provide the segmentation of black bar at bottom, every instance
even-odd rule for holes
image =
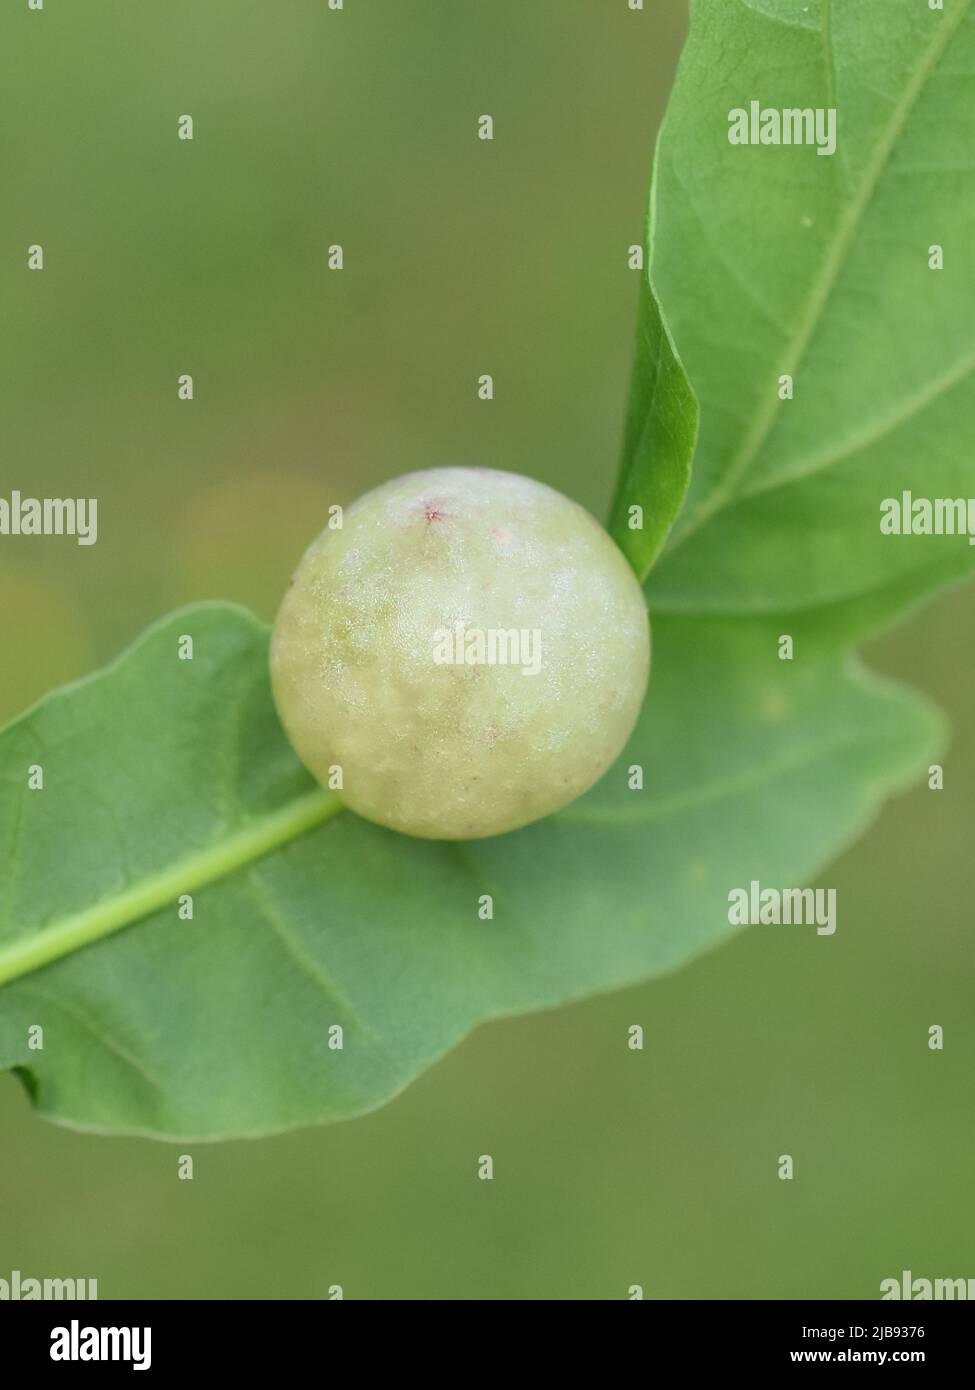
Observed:
[[[85,1372],[143,1374],[175,1379],[187,1371],[217,1369],[221,1374],[279,1372],[291,1352],[318,1362],[324,1375],[335,1370],[335,1352],[356,1355],[362,1368],[375,1372],[382,1361],[376,1353],[386,1344],[402,1371],[441,1362],[444,1332],[464,1334],[467,1318],[455,1303],[447,1321],[438,1318],[424,1331],[425,1317],[419,1305],[412,1304],[405,1336],[386,1341],[396,1324],[395,1304],[350,1301],[347,1308],[335,1302],[195,1302],[107,1301],[91,1302],[8,1302],[0,1304],[0,1334],[6,1366],[17,1365],[19,1375],[46,1372],[66,1381]],[[763,1302],[645,1302],[642,1308],[594,1304],[591,1314],[574,1313],[571,1339],[550,1337],[540,1302],[531,1302],[530,1324],[518,1330],[519,1314],[512,1315],[516,1331],[530,1336],[549,1373],[562,1345],[573,1358],[590,1331],[604,1349],[608,1332],[614,1354],[632,1347],[646,1370],[678,1360],[683,1369],[786,1369],[799,1365],[872,1365],[963,1369],[968,1357],[973,1322],[967,1301]],[[489,1315],[480,1315],[468,1333],[477,1371],[483,1374],[494,1360],[502,1374],[512,1364],[503,1312],[493,1303]],[[462,1371],[456,1348],[450,1358],[456,1371]]]

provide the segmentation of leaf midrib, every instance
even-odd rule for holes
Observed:
[[[119,893],[19,937],[0,949],[0,986],[129,925],[186,895],[217,881],[260,858],[333,817],[343,807],[335,795],[317,788],[246,824],[209,845],[149,875]]]

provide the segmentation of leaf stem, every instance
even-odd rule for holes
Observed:
[[[276,811],[250,823],[225,838],[148,877],[121,892],[79,912],[60,919],[0,949],[0,986],[101,938],[148,915],[183,895],[208,885],[325,822],[342,809],[342,803],[332,794],[319,789],[297,798]]]

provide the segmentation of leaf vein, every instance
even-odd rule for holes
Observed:
[[[145,1066],[142,1062],[102,1027],[96,1026],[81,1010],[62,999],[57,999],[37,987],[35,983],[20,986],[21,992],[43,1000],[79,1024],[97,1043],[122,1061],[155,1091],[168,1101],[169,1091]]]
[[[937,25],[933,37],[895,107],[869,163],[858,192],[839,215],[834,236],[809,295],[798,324],[772,377],[796,376],[834,290],[865,215],[910,116],[927,83],[971,7],[972,0],[962,0],[951,19]],[[777,392],[770,392],[733,454],[724,475],[711,493],[675,532],[671,554],[735,497],[740,481],[763,446],[777,418],[781,402]]]
[[[266,885],[251,866],[246,872],[244,882],[261,919],[284,948],[292,960],[330,1002],[339,1006],[357,1027],[390,1062],[396,1062],[378,1036],[366,1022],[359,1011],[345,995],[331,976],[326,973],[318,962],[308,951],[299,937],[288,924]]]

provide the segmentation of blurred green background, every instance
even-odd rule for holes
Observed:
[[[3,494],[98,496],[99,544],[85,549],[66,539],[0,539],[0,719],[107,659],[164,610],[196,598],[233,597],[270,619],[295,558],[324,522],[328,508],[405,469],[444,464],[490,465],[536,475],[605,514],[616,466],[634,329],[637,282],[625,254],[641,237],[651,153],[686,23],[683,0],[650,0],[641,13],[622,0],[353,0],[337,13],[323,0],[47,0],[41,13],[9,0],[0,17],[8,75],[2,94]],[[870,662],[936,696],[955,724],[944,792],[919,789],[891,806],[821,882],[837,887],[842,912],[836,937],[752,931],[669,979],[558,1011],[485,1026],[390,1105],[357,1121],[258,1142],[181,1146],[78,1135],[37,1120],[15,1078],[0,1076],[0,1274],[97,1277],[101,1297],[323,1298],[336,1282],[350,1298],[622,1298],[638,1282],[648,1298],[878,1297],[880,1280],[908,1268],[930,1277],[973,1276],[970,832],[975,801],[975,694],[971,677],[972,590],[957,589],[872,647]],[[194,1153],[195,1180],[177,1181],[177,1155]],[[477,1155],[494,1155],[495,1181],[476,1180]],[[477,401],[480,373],[495,375],[496,400]],[[45,271],[26,271],[30,243],[44,245]],[[477,117],[494,116],[494,143],[476,140]],[[795,1156],[795,1181],[775,1177],[780,1153]],[[345,270],[326,270],[329,244],[343,244]],[[645,1051],[626,1049],[630,1024],[645,1026]],[[179,374],[194,375],[195,400],[177,400]],[[176,140],[180,115],[193,115],[195,140]],[[926,1047],[932,1023],[945,1027],[944,1052]]]

